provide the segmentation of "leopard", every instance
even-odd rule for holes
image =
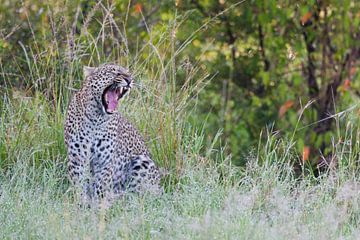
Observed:
[[[148,192],[156,194],[161,194],[163,190],[160,184],[161,174],[152,157],[147,147],[144,139],[132,122],[126,118],[118,110],[118,105],[130,91],[133,86],[134,78],[128,69],[116,64],[109,63],[94,67],[83,67],[84,80],[79,91],[73,95],[67,110],[64,131],[64,137],[67,150],[67,164],[70,181],[79,190],[82,200],[86,202],[91,201],[97,202],[104,199],[110,203],[128,192],[143,194]]]

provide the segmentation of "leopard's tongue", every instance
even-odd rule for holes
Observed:
[[[109,90],[106,92],[107,106],[107,111],[110,112],[114,112],[116,110],[118,103],[118,94],[116,90]]]

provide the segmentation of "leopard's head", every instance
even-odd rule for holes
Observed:
[[[85,67],[83,68],[85,79],[85,84],[91,95],[93,99],[100,105],[103,110],[104,114],[111,114],[115,112],[117,108],[120,99],[124,97],[128,93],[132,86],[133,79],[128,70],[118,65],[112,64],[106,64],[98,67]]]

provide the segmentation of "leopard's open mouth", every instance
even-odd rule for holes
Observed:
[[[102,95],[102,103],[105,110],[108,114],[111,114],[115,112],[117,108],[119,101],[129,90],[129,88],[127,87],[122,87],[117,84],[113,84],[111,85],[105,89]]]

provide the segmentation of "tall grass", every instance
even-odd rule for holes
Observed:
[[[259,159],[255,156],[248,159],[249,164],[240,175],[232,167],[220,172],[218,167],[206,164],[196,155],[189,156],[188,162],[184,164],[178,181],[173,184],[173,190],[159,197],[147,195],[141,197],[130,195],[119,201],[108,212],[103,212],[79,207],[71,192],[66,191],[67,185],[64,178],[65,172],[63,165],[50,164],[46,167],[35,168],[32,164],[18,161],[10,170],[1,175],[0,218],[0,238],[33,238],[50,239],[87,238],[94,239],[98,238],[155,239],[274,239],[356,239],[359,233],[360,211],[359,190],[359,174],[351,174],[347,171],[331,171],[316,179],[309,175],[301,179],[296,178],[292,167],[282,161],[283,151],[278,149],[289,147],[282,141],[273,151],[273,156],[260,155],[264,159],[271,159],[269,163],[260,164]]]
[[[129,68],[134,73],[136,80],[134,89],[129,97],[123,100],[119,111],[130,119],[145,135],[156,163],[175,173],[181,169],[187,150],[184,146],[183,136],[185,131],[191,134],[196,132],[188,122],[188,116],[192,111],[189,105],[193,104],[198,92],[205,85],[206,73],[200,73],[196,65],[181,78],[182,84],[178,83],[177,73],[179,69],[176,62],[179,54],[175,48],[175,33],[177,26],[177,17],[162,29],[154,30],[147,28],[149,39],[145,42],[141,42],[137,48],[130,48],[126,35],[126,18],[128,14],[124,14],[124,19],[114,19],[115,5],[106,6],[100,2],[94,6],[80,27],[78,21],[80,9],[76,10],[75,16],[70,16],[66,8],[49,8],[49,23],[52,33],[47,35],[32,34],[32,44],[25,46],[19,41],[19,46],[23,51],[23,58],[18,62],[14,62],[14,66],[19,66],[19,74],[25,81],[25,88],[18,90],[12,88],[12,77],[8,75],[3,75],[5,84],[7,88],[3,97],[1,138],[4,142],[1,152],[3,166],[16,161],[14,154],[20,149],[26,149],[34,155],[34,161],[38,163],[42,159],[64,159],[65,153],[63,143],[62,126],[66,109],[72,95],[80,86],[83,78],[82,65],[96,66],[106,62],[114,62]],[[75,35],[75,27],[81,32]],[[63,22],[55,21],[62,16]],[[33,31],[30,21],[29,28]]]
[[[183,19],[178,16],[160,28],[147,29],[147,42],[137,42],[135,47],[129,45],[126,28],[127,14],[120,20],[114,18],[114,5],[104,5],[100,2],[94,6],[80,26],[78,19],[81,13],[79,7],[71,17],[67,6],[49,8],[49,22],[50,32],[41,36],[33,33],[32,45],[19,44],[23,54],[12,65],[19,66],[17,75],[26,80],[24,88],[14,88],[12,76],[0,60],[0,67],[6,87],[1,94],[0,111],[0,239],[20,238],[51,239],[110,239],[114,238],[137,239],[315,239],[355,238],[359,232],[359,169],[358,165],[360,148],[359,123],[357,115],[349,115],[348,120],[338,119],[339,135],[334,137],[333,164],[329,170],[317,178],[301,169],[301,174],[296,173],[290,163],[301,162],[301,157],[292,152],[294,139],[284,140],[269,131],[265,142],[260,141],[258,148],[253,154],[249,154],[248,165],[242,169],[231,165],[230,157],[225,155],[223,149],[213,149],[221,133],[214,139],[212,145],[206,146],[203,124],[196,125],[190,121],[192,114],[196,114],[196,96],[211,78],[199,65],[182,68],[179,59],[181,51],[191,39],[177,49],[176,31]],[[66,155],[63,139],[63,125],[66,108],[71,96],[81,85],[83,64],[95,66],[104,62],[114,62],[130,68],[136,77],[135,88],[122,103],[119,110],[137,126],[146,138],[155,162],[169,173],[163,182],[167,193],[159,197],[149,196],[127,196],[106,212],[81,208],[69,188],[65,167]],[[63,21],[56,21],[60,15]]]

